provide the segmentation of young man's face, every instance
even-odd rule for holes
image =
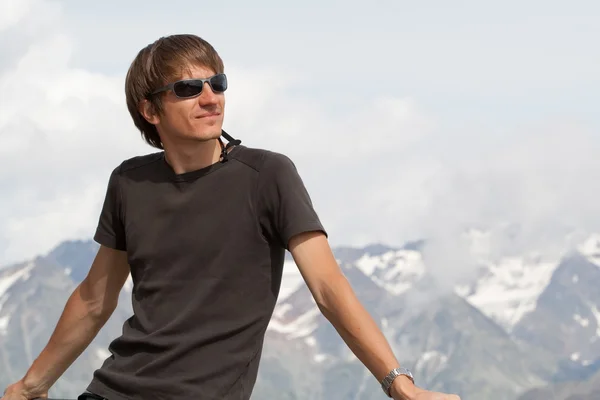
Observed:
[[[161,140],[168,143],[173,141],[190,140],[205,141],[215,139],[220,136],[223,123],[225,99],[223,92],[214,92],[208,83],[204,83],[202,91],[199,96],[186,99],[179,98],[171,91],[167,91],[162,98],[163,109],[161,114],[157,116],[157,128],[161,136]],[[216,74],[212,70],[204,67],[191,67],[188,72],[177,80],[190,79],[208,78]]]

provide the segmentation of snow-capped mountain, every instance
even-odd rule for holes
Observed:
[[[552,277],[564,258],[550,258],[534,253],[517,257],[513,256],[504,258],[497,262],[480,261],[481,266],[468,285],[456,285],[454,292],[504,328],[507,332],[511,332],[523,317],[534,310],[538,300],[551,281]],[[359,254],[348,254],[347,249],[340,249],[341,256],[337,260],[347,271],[355,268],[363,272],[371,281],[391,295],[400,295],[411,289],[427,276],[427,271],[421,252],[411,244],[406,248],[397,249],[382,247],[367,248]],[[304,284],[301,276],[292,260],[286,260],[282,291],[276,316],[281,318],[291,306],[284,301]],[[577,247],[578,252],[591,263],[600,266],[600,235],[593,234]],[[273,329],[277,329],[277,318],[273,325]]]
[[[592,263],[599,267],[600,267],[600,234],[593,234],[588,237],[585,241],[578,246],[578,251]]]
[[[505,364],[513,372],[503,371],[506,386],[511,388],[508,398],[530,388],[572,373],[573,368],[593,368],[596,361],[600,359],[600,322],[598,311],[600,300],[594,293],[600,294],[600,279],[600,268],[590,268],[600,260],[600,235],[593,235],[576,247],[575,255],[565,249],[564,256],[553,258],[534,253],[503,258],[493,262],[479,259],[479,267],[468,284],[456,285],[453,291],[457,298],[450,296],[436,297],[435,288],[431,288],[427,267],[418,246],[411,245],[396,249],[378,246],[357,250],[338,249],[335,256],[363,302],[388,335],[395,336],[399,357],[407,362],[431,384],[437,385],[450,368],[449,363],[457,349],[443,351],[430,344],[414,347],[420,340],[419,335],[432,330],[433,320],[426,318],[422,330],[413,335],[414,319],[405,311],[415,305],[415,298],[421,298],[420,311],[413,318],[424,318],[428,311],[441,307],[441,315],[449,303],[464,311],[452,317],[469,321],[485,316],[494,323],[479,330],[471,325],[464,329],[474,336],[503,338],[499,359],[489,361],[495,363],[512,359],[513,364]],[[284,278],[285,293],[281,297],[269,327],[270,339],[302,342],[304,355],[310,355],[315,364],[334,365],[340,361],[347,362],[354,359],[319,312],[292,261],[286,263]],[[567,289],[572,302],[568,308],[563,299],[561,307],[549,300],[560,296]],[[522,366],[534,359],[530,370],[525,369],[515,376],[516,365]],[[557,283],[566,272],[570,280],[560,287]],[[481,352],[488,352],[495,346],[492,340]],[[465,361],[461,356],[461,363],[454,368],[461,369]],[[505,398],[496,391],[493,399]],[[582,281],[590,287],[588,291],[581,287]],[[496,383],[501,382],[495,372],[493,376]],[[548,323],[556,325],[556,329],[548,329]],[[454,328],[450,333],[461,337]],[[452,388],[441,383],[440,388]],[[455,319],[457,327],[463,323]],[[577,296],[581,301],[572,301]]]
[[[22,377],[28,367],[46,344],[52,332],[68,298],[77,284],[86,274],[95,254],[96,246],[89,242],[69,242],[60,246],[48,255],[0,270],[0,387],[4,387]],[[122,323],[130,314],[129,300],[124,290],[119,308],[88,348],[57,383],[53,389],[55,394],[74,397],[87,385],[91,371],[99,366],[109,356],[107,345],[121,330]]]
[[[600,359],[600,268],[583,254],[574,254],[563,259],[555,271],[549,283],[537,299],[536,308],[521,319],[514,329],[514,335],[523,340],[534,341],[537,345],[557,354],[574,364],[588,366]]]
[[[418,383],[434,389],[458,392],[465,398],[513,400],[530,389],[558,381],[592,376],[600,367],[600,267],[600,235],[592,235],[572,251],[554,259],[531,253],[488,261],[478,253],[478,263],[470,278],[447,291],[438,291],[423,253],[423,242],[412,243],[396,248],[378,245],[361,248],[335,248],[335,256],[359,298],[382,328],[401,362],[415,372]],[[291,257],[286,260],[279,300],[269,327],[257,386],[253,398],[308,399],[380,399],[382,394],[377,382],[349,351],[335,330],[320,313]],[[66,242],[46,256],[0,270],[0,386],[19,378],[47,341],[71,291],[86,274],[98,247],[93,242]],[[132,281],[128,279],[117,310],[93,343],[55,386],[51,395],[74,397],[85,387],[93,372],[108,355],[107,346],[120,333],[122,324],[131,314]]]
[[[489,263],[481,276],[468,287],[460,286],[456,288],[456,292],[463,297],[471,304],[509,331],[521,320],[525,314],[535,309],[538,298],[549,283],[553,273],[558,266],[559,260],[545,260],[538,257],[529,257],[525,256],[507,258],[498,263]]]

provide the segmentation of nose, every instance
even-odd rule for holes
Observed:
[[[214,104],[218,102],[218,96],[212,89],[209,83],[205,81],[203,89],[201,93],[197,98],[200,105],[207,105]]]

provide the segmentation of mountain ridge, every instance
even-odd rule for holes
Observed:
[[[557,260],[545,260],[528,256],[497,263],[485,263],[468,289],[458,286],[445,291],[432,280],[422,253],[424,241],[395,247],[375,244],[365,247],[335,247],[334,253],[344,273],[364,305],[381,328],[403,364],[414,370],[418,383],[433,389],[460,393],[465,398],[488,398],[496,400],[514,400],[547,386],[559,394],[566,382],[577,382],[594,388],[596,366],[600,364],[600,351],[594,338],[600,336],[600,320],[594,312],[600,308],[600,298],[595,297],[594,285],[600,281],[600,241],[591,237],[576,252]],[[269,398],[310,399],[378,399],[382,394],[379,385],[348,349],[335,330],[321,314],[288,253],[281,294],[267,332],[263,358],[253,399]],[[5,385],[18,378],[45,344],[71,291],[86,275],[99,245],[89,240],[73,240],[64,242],[48,253],[0,270],[0,383]],[[120,333],[123,322],[131,316],[132,283],[130,278],[122,291],[118,309],[92,344],[53,388],[53,396],[73,397],[85,387],[93,372],[109,354],[107,345]],[[546,323],[577,327],[572,329],[543,329]],[[515,324],[506,324],[506,317],[515,316],[515,310],[522,312]],[[549,343],[572,343],[559,351]],[[570,301],[555,304],[556,295],[561,294]],[[507,300],[499,297],[507,293],[519,294]]]

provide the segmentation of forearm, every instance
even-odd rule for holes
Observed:
[[[356,297],[353,290],[345,277],[341,276],[328,283],[326,291],[320,294],[319,306],[323,314],[333,325],[350,349],[379,382],[393,369],[400,366],[388,342],[375,322]]]
[[[26,373],[23,382],[28,391],[34,395],[39,395],[46,393],[49,389],[89,345],[110,316],[113,310],[100,311],[83,299],[81,287],[77,287],[68,300],[54,331],[45,347]]]

